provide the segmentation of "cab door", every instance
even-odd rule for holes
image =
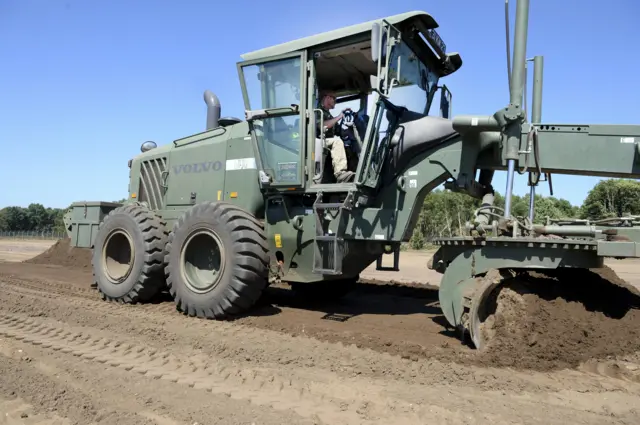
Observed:
[[[306,51],[280,55],[262,59],[242,62],[237,65],[245,104],[245,114],[253,142],[261,187],[266,188],[286,189],[299,188],[304,185],[305,171],[305,139],[306,90],[307,86],[306,75]]]
[[[374,90],[372,94],[374,104],[366,133],[360,162],[356,174],[356,184],[360,189],[371,190],[376,190],[379,184],[382,167],[386,159],[385,131],[389,126],[386,116],[386,110],[390,105],[386,99],[399,77],[401,68],[399,57],[396,62],[392,63],[392,54],[394,46],[401,41],[401,31],[385,20],[373,24],[371,37],[372,53],[372,58],[377,64],[378,72],[376,77],[372,78],[372,86]]]

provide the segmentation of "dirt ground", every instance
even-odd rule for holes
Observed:
[[[186,318],[177,312],[169,298],[134,306],[105,303],[91,287],[90,253],[61,245],[45,242],[0,240],[0,424],[403,424],[640,424],[640,314],[630,298],[604,286],[598,276],[575,275],[575,286],[583,296],[578,300],[559,290],[547,290],[540,299],[522,289],[523,283],[516,282],[497,297],[497,309],[485,329],[495,350],[481,353],[460,342],[445,323],[438,306],[437,289],[440,275],[427,269],[428,252],[402,252],[399,272],[375,272],[375,264],[363,274],[362,286],[340,302],[307,304],[293,297],[287,287],[271,287],[253,311],[229,323]],[[619,277],[640,288],[640,262],[625,260],[606,263]],[[346,314],[346,322],[325,319],[330,314]],[[533,275],[528,284],[545,284]]]

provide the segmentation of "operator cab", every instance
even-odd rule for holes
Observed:
[[[456,71],[461,65],[459,54],[445,54],[445,48],[434,29],[438,26],[431,16],[422,12],[411,12],[286,43],[243,55],[245,61],[238,64],[246,110],[246,116],[256,151],[262,187],[279,190],[343,191],[355,183],[337,183],[333,171],[331,153],[321,126],[324,121],[320,103],[325,90],[336,95],[336,103],[330,114],[335,117],[348,107],[352,111],[333,127],[343,144],[349,170],[356,173],[356,184],[376,188],[399,125],[418,121],[430,115],[436,91],[442,89],[440,116],[449,117],[449,93],[445,86],[438,86],[439,79]],[[454,132],[449,124],[439,121],[420,125],[421,130],[434,128],[430,137],[437,141]],[[415,155],[425,143],[415,141],[397,148],[391,159],[409,148],[408,153]]]

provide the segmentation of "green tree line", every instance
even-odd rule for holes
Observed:
[[[640,182],[634,180],[612,179],[599,182],[589,192],[583,204],[578,206],[573,205],[565,199],[548,196],[544,197],[536,195],[534,222],[541,223],[547,218],[574,218],[597,219],[627,215],[640,215]],[[437,189],[426,196],[417,224],[411,239],[410,247],[418,249],[429,243],[430,238],[456,236],[464,232],[465,222],[472,218],[475,210],[480,206],[480,201],[463,194]],[[26,207],[11,206],[0,209],[0,231],[64,231],[63,216],[67,209],[45,208],[42,204],[34,203]],[[519,216],[528,216],[529,195],[522,196],[514,195],[512,201],[512,214]],[[495,206],[504,207],[504,195],[496,193]],[[123,198],[115,202],[124,202]]]
[[[65,232],[63,217],[68,208],[64,209],[60,208],[47,208],[38,203],[31,203],[28,207],[10,206],[0,209],[0,232],[11,231],[60,232]],[[124,202],[124,198],[115,202]]]
[[[12,206],[6,207],[0,210],[0,231],[39,231],[47,232],[51,231],[62,232],[64,231],[63,217],[65,210],[57,208],[46,208],[41,204],[37,203],[33,203],[26,207]]]

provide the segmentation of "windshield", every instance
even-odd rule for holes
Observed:
[[[429,114],[432,99],[433,99],[439,78],[437,74],[424,64],[405,42],[400,42],[393,47],[389,61],[388,79],[393,85],[388,96],[388,101],[398,107],[405,107],[410,113],[403,117],[403,121],[410,121]],[[381,103],[377,106],[372,104],[373,96],[369,100],[369,110],[375,110],[374,123],[370,140],[372,144],[371,161],[371,168],[365,171],[365,181],[370,182],[375,181],[384,160],[384,154],[388,141],[387,136],[390,131],[394,131],[389,124],[387,112],[385,105]]]
[[[410,111],[422,115],[427,115],[429,112],[431,101],[438,83],[438,75],[421,62],[414,52],[410,49],[406,43],[401,42],[393,48],[389,61],[388,81],[394,81],[388,98],[390,102],[397,106],[406,108]]]

